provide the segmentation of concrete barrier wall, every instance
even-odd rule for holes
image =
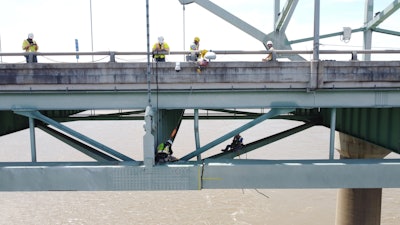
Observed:
[[[175,63],[171,62],[150,64],[150,83],[159,84],[161,89],[167,89],[208,88],[212,89],[236,87],[245,88],[308,88],[310,81],[310,62],[210,62],[208,66],[198,73],[196,64],[191,62],[182,62],[180,71],[175,71]],[[55,89],[59,86],[66,87],[73,89],[77,87],[85,89],[102,89],[112,85],[117,89],[122,88],[129,83],[130,88],[145,88],[148,80],[147,75],[147,63],[89,63],[51,64],[39,63],[37,64],[0,64],[0,84],[3,90],[21,90],[29,86],[29,89]],[[372,88],[380,87],[385,88],[400,87],[400,62],[396,61],[390,62],[372,62],[350,61],[346,62],[330,61],[320,61],[318,65],[318,88]]]

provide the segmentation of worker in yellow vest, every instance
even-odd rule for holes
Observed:
[[[23,41],[22,48],[24,50],[28,53],[33,52],[37,52],[39,48],[36,42],[36,41],[33,40],[34,36],[33,33],[29,33],[28,36],[28,38]],[[35,55],[33,55],[32,61],[33,63],[37,63],[37,56]],[[25,55],[26,59],[26,62],[29,63],[29,55]]]
[[[173,141],[170,139],[169,139],[164,143],[160,143],[157,148],[156,157],[155,156],[156,163],[171,162],[179,160],[176,157],[172,156],[173,152],[172,147]]]
[[[153,57],[156,62],[165,62],[166,60],[166,54],[169,54],[170,49],[168,45],[164,40],[164,38],[165,37],[162,36],[158,37],[158,42],[154,44],[153,48],[152,49],[153,53]]]

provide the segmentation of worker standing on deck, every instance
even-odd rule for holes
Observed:
[[[169,50],[170,50],[168,45],[165,41],[164,43],[164,38],[165,37],[161,36],[159,37],[158,38],[158,42],[154,44],[153,49],[152,47],[153,54],[153,58],[154,58],[156,62],[165,62],[165,58],[166,54],[169,54]]]

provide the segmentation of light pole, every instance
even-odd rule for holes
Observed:
[[[91,34],[91,42],[92,58],[92,62],[94,62],[93,49],[93,33],[92,18],[92,1],[90,0],[90,18]]]
[[[147,40],[147,76],[148,94],[148,104],[151,108],[151,76],[150,57],[150,38],[149,40],[150,33],[150,29],[149,10],[149,0],[146,0],[146,22]]]
[[[0,54],[2,52],[1,41],[1,33],[0,36]],[[0,63],[2,63],[2,56],[0,56]]]

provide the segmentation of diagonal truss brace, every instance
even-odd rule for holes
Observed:
[[[236,135],[237,134],[250,128],[264,121],[265,120],[281,114],[288,113],[294,111],[294,109],[288,109],[272,108],[269,112],[238,128],[213,141],[198,149],[192,152],[181,158],[181,160],[186,161],[187,161],[194,157],[199,155],[204,152]]]
[[[391,4],[378,14],[364,26],[366,30],[374,29],[385,20],[389,17],[396,11],[400,8],[400,4],[399,0],[396,0],[391,3]]]
[[[268,34],[266,34],[258,29],[247,23],[219,6],[208,0],[178,0],[183,5],[192,3],[196,3],[205,9],[224,20],[263,43],[264,47],[268,49],[266,45],[268,40],[274,40],[274,46],[280,49],[285,50],[291,50],[291,47],[286,45],[284,42],[288,38],[281,31],[281,37],[276,37],[276,33],[272,32]],[[283,25],[286,26],[289,21],[289,18],[293,12],[296,6],[297,0],[294,0],[293,4],[288,3],[290,7],[288,5],[289,15],[282,19],[286,19]],[[294,61],[298,60],[303,61],[305,59],[298,55],[287,55],[288,58]],[[283,32],[286,28],[282,27]]]
[[[207,10],[233,25],[251,36],[260,41],[266,46],[267,41],[273,39],[273,35],[269,34],[268,35],[237,17],[219,6],[208,0],[179,0],[179,2],[183,5],[189,4],[194,2],[201,6],[202,7]]]
[[[36,119],[53,126],[62,131],[72,136],[84,141],[97,148],[124,161],[135,161],[129,157],[122,154],[86,136],[65,126],[60,123],[49,118],[40,113],[39,111],[32,109],[22,110],[24,109],[17,109],[19,110],[14,110],[15,113],[21,115],[28,117],[31,119]]]
[[[284,131],[265,138],[259,140],[245,145],[244,147],[238,150],[234,151],[230,151],[222,153],[212,156],[206,159],[232,159],[238,156],[242,155],[259,148],[292,135],[299,132],[303,131],[315,125],[315,123],[307,123],[302,125],[301,125]]]
[[[109,162],[114,161],[112,162],[118,161],[118,160],[106,154],[95,149],[90,146],[85,144],[58,131],[47,126],[41,124],[37,124],[37,127],[43,131],[54,137],[67,144],[86,155],[94,159],[99,162]]]
[[[279,16],[275,25],[275,31],[282,33],[284,33],[292,16],[298,2],[298,0],[288,0],[286,3],[286,4]]]

